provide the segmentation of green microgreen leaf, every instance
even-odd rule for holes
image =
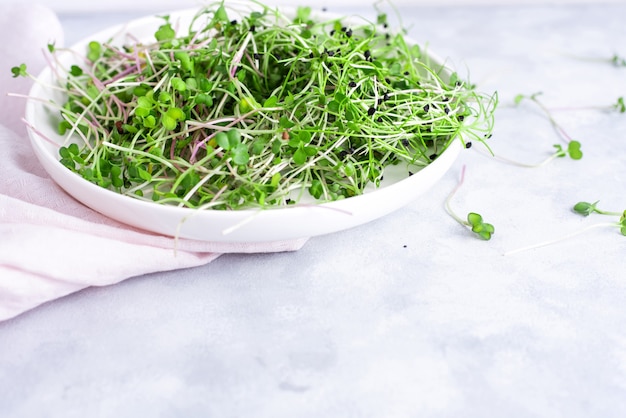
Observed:
[[[626,236],[626,210],[624,210],[621,215],[619,222],[620,232],[622,235]]]
[[[302,144],[308,144],[311,142],[312,136],[310,132],[306,130],[303,130],[298,132],[297,136],[299,140]]]
[[[143,127],[150,129],[155,127],[157,122],[155,117],[152,115],[149,114],[143,118]]]
[[[567,152],[564,150],[562,145],[558,144],[554,144],[553,146],[556,150],[555,154],[554,155],[559,158],[562,158],[567,156]]]
[[[212,97],[206,94],[202,93],[199,93],[194,99],[196,104],[202,104],[207,106],[211,106],[213,105],[213,101]]]
[[[599,202],[600,201],[597,201],[593,203],[583,202],[581,201],[574,205],[573,209],[575,212],[584,216],[588,216],[592,213],[596,211],[597,209],[596,207]]]
[[[321,181],[317,179],[314,179],[311,183],[310,187],[309,188],[309,193],[316,199],[320,199],[323,194],[324,190],[323,185]]]
[[[72,65],[70,69],[70,74],[75,77],[78,77],[82,75],[83,74],[83,70],[78,66],[76,65]]]
[[[481,215],[473,212],[467,215],[467,220],[469,223],[469,225],[473,227],[478,226],[483,224],[483,219]]]
[[[167,22],[160,26],[154,35],[155,39],[160,42],[164,41],[168,41],[174,39],[176,35],[176,34],[174,30],[169,22]]]
[[[253,141],[251,148],[251,151],[253,155],[260,155],[263,153],[267,146],[267,141],[260,139]]]
[[[377,15],[377,24],[380,25],[388,25],[388,19],[387,14],[383,13],[381,13]]]
[[[72,124],[66,120],[61,120],[63,121],[59,122],[57,131],[61,136],[65,135],[68,130],[72,128]]]
[[[152,181],[152,177],[150,173],[148,171],[141,167],[137,167],[138,174],[141,179],[147,182],[148,182]]]
[[[178,77],[175,77],[171,79],[172,87],[176,90],[180,92],[184,92],[187,88],[187,84],[182,79]]]
[[[356,172],[356,169],[353,163],[349,162],[343,166],[343,174],[344,172],[345,176],[350,177],[354,176]]]
[[[242,143],[238,143],[235,147],[231,149],[231,153],[233,162],[237,165],[246,165],[249,161],[250,157],[249,155],[247,146]]]
[[[278,103],[278,99],[276,96],[272,95],[272,96],[265,100],[264,104],[263,102],[263,107],[266,108],[271,108],[276,107]]]
[[[335,113],[337,113],[339,112],[340,104],[338,101],[334,100],[328,102],[327,107],[328,111]]]
[[[88,43],[88,47],[87,58],[91,61],[93,62],[97,60],[101,57],[102,53],[102,46],[99,42],[95,41],[92,41]]]
[[[240,100],[239,105],[239,109],[241,113],[246,113],[251,111],[251,110],[259,108],[260,106],[253,97],[245,97]]]
[[[582,158],[583,154],[581,150],[581,146],[580,142],[573,140],[575,141],[570,141],[568,144],[568,154],[571,158],[575,160],[579,160]]]
[[[177,123],[176,119],[173,118],[166,113],[162,115],[161,120],[163,127],[167,130],[172,131],[177,128],[178,123]]]
[[[619,67],[626,67],[626,58],[623,58],[616,54],[612,56],[610,61],[616,66]]]
[[[280,181],[282,177],[280,173],[278,172],[272,176],[271,181],[270,183],[271,187],[276,188],[279,186]]]
[[[11,70],[13,78],[20,77],[24,77],[28,76],[26,64],[23,63],[18,66],[12,67]]]
[[[228,139],[231,148],[234,148],[241,144],[241,133],[236,129],[231,129],[225,133]]]
[[[468,214],[467,219],[468,222],[471,227],[472,232],[476,233],[481,239],[488,240],[490,239],[495,230],[494,226],[491,224],[483,222],[482,216],[476,213],[472,212]]]
[[[284,116],[282,116],[279,121],[279,126],[284,129],[289,129],[295,126],[295,123],[291,122],[288,117]]]
[[[157,100],[159,104],[164,105],[166,105],[172,102],[172,96],[169,92],[165,91],[160,91]]]
[[[142,96],[137,98],[137,107],[140,108],[147,109],[149,110],[153,108],[155,104],[153,100],[149,97],[145,96]]]
[[[493,225],[486,223],[479,226],[473,227],[472,228],[472,232],[476,233],[481,239],[486,240],[490,240],[495,230],[494,229]]]
[[[215,135],[215,140],[218,146],[219,146],[225,150],[229,150],[231,145],[228,135],[224,132],[220,132]]]
[[[216,10],[214,14],[214,19],[213,17],[212,25],[214,25],[218,23],[224,24],[229,22],[229,19],[225,8],[224,5],[220,5]]]
[[[318,150],[316,147],[312,146],[305,146],[302,148],[306,155],[310,157],[311,156],[313,156],[317,154]]]
[[[71,158],[71,154],[67,147],[60,147],[59,151],[59,155],[63,158]]]
[[[294,20],[295,23],[303,23],[310,19],[309,18],[311,14],[311,9],[312,8],[308,7],[299,6],[296,10],[296,16]]]
[[[185,115],[184,111],[179,108],[173,107],[174,108],[169,108],[164,115],[172,119],[177,122],[181,121],[185,119]]]
[[[307,155],[304,150],[303,147],[299,147],[294,153],[293,155],[293,159],[294,163],[298,165],[302,165],[306,162],[307,158]]]
[[[174,54],[174,58],[180,63],[181,67],[181,69],[188,72],[192,75],[195,75],[193,63],[190,54],[186,51],[176,51]]]
[[[142,107],[137,107],[135,110],[135,115],[144,118],[150,115],[151,111],[151,109],[150,108]]]
[[[590,203],[583,201],[576,203],[573,207],[573,211],[584,216],[588,216],[592,213],[595,213],[603,215],[620,216],[624,217],[624,214],[619,212],[602,210],[597,207],[598,202]]]

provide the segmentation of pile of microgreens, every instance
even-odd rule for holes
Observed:
[[[167,15],[154,35],[154,41],[121,45],[92,41],[81,62],[68,68],[59,81],[67,100],[60,107],[59,133],[69,140],[59,151],[62,164],[93,183],[136,198],[194,208],[226,209],[279,206],[297,203],[307,194],[320,201],[331,201],[361,194],[368,184],[380,185],[385,167],[399,163],[414,171],[431,163],[454,140],[482,140],[492,129],[496,97],[479,94],[454,74],[449,77],[440,64],[430,63],[419,46],[408,44],[403,31],[389,33],[386,15],[380,14],[376,22],[346,24],[342,20],[313,18],[310,8],[298,8],[294,18],[256,2],[245,10],[228,8],[223,2],[210,5],[199,11],[187,31],[179,31]],[[14,75],[28,75],[25,65],[13,69]],[[65,50],[50,47],[53,56]]]

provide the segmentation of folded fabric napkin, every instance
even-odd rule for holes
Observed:
[[[90,286],[105,286],[138,275],[201,265],[216,259],[221,253],[232,252],[244,253],[294,251],[302,247],[307,239],[267,243],[231,244],[196,241],[166,237],[135,229],[105,217],[76,201],[53,182],[39,164],[31,148],[22,119],[26,99],[6,96],[8,92],[27,94],[31,84],[30,80],[12,78],[10,68],[23,62],[28,63],[29,72],[38,73],[45,64],[42,51],[52,40],[58,45],[62,45],[62,27],[53,12],[42,6],[15,3],[6,7],[0,17],[0,33],[5,41],[0,44],[0,123],[0,147],[3,151],[0,158],[0,321],[13,317],[36,306]]]

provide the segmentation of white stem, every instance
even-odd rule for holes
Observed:
[[[621,225],[617,223],[600,223],[598,224],[594,224],[586,227],[581,230],[571,233],[559,238],[552,240],[539,243],[527,246],[514,250],[509,251],[504,253],[504,256],[511,255],[525,251],[542,247],[550,245],[572,238],[588,231],[592,229],[603,227],[613,227]]]
[[[559,157],[558,153],[553,154],[541,162],[539,163],[532,164],[519,162],[508,158],[493,154],[494,155],[489,155],[479,149],[476,149],[476,153],[477,152],[484,156],[495,159],[501,162],[520,167],[527,168],[539,168],[546,165],[553,160]]]
[[[445,202],[445,208],[449,215],[455,219],[459,223],[462,225],[468,226],[468,223],[462,219],[451,209],[450,202],[453,197],[463,184],[465,175],[465,164],[462,168],[460,177],[458,182],[456,186],[450,193],[447,198]]]
[[[231,78],[235,77],[236,70],[244,54],[246,48],[252,37],[252,33],[249,31],[241,46],[232,59],[230,73]]]

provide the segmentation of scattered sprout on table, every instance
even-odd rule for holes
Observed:
[[[449,215],[461,225],[467,227],[480,238],[484,240],[490,240],[492,235],[496,231],[493,225],[485,222],[480,214],[473,212],[468,213],[466,219],[463,219],[452,210],[450,203],[452,199],[464,182],[465,172],[465,166],[463,166],[461,172],[460,178],[456,186],[447,197],[445,204],[445,208]]]

